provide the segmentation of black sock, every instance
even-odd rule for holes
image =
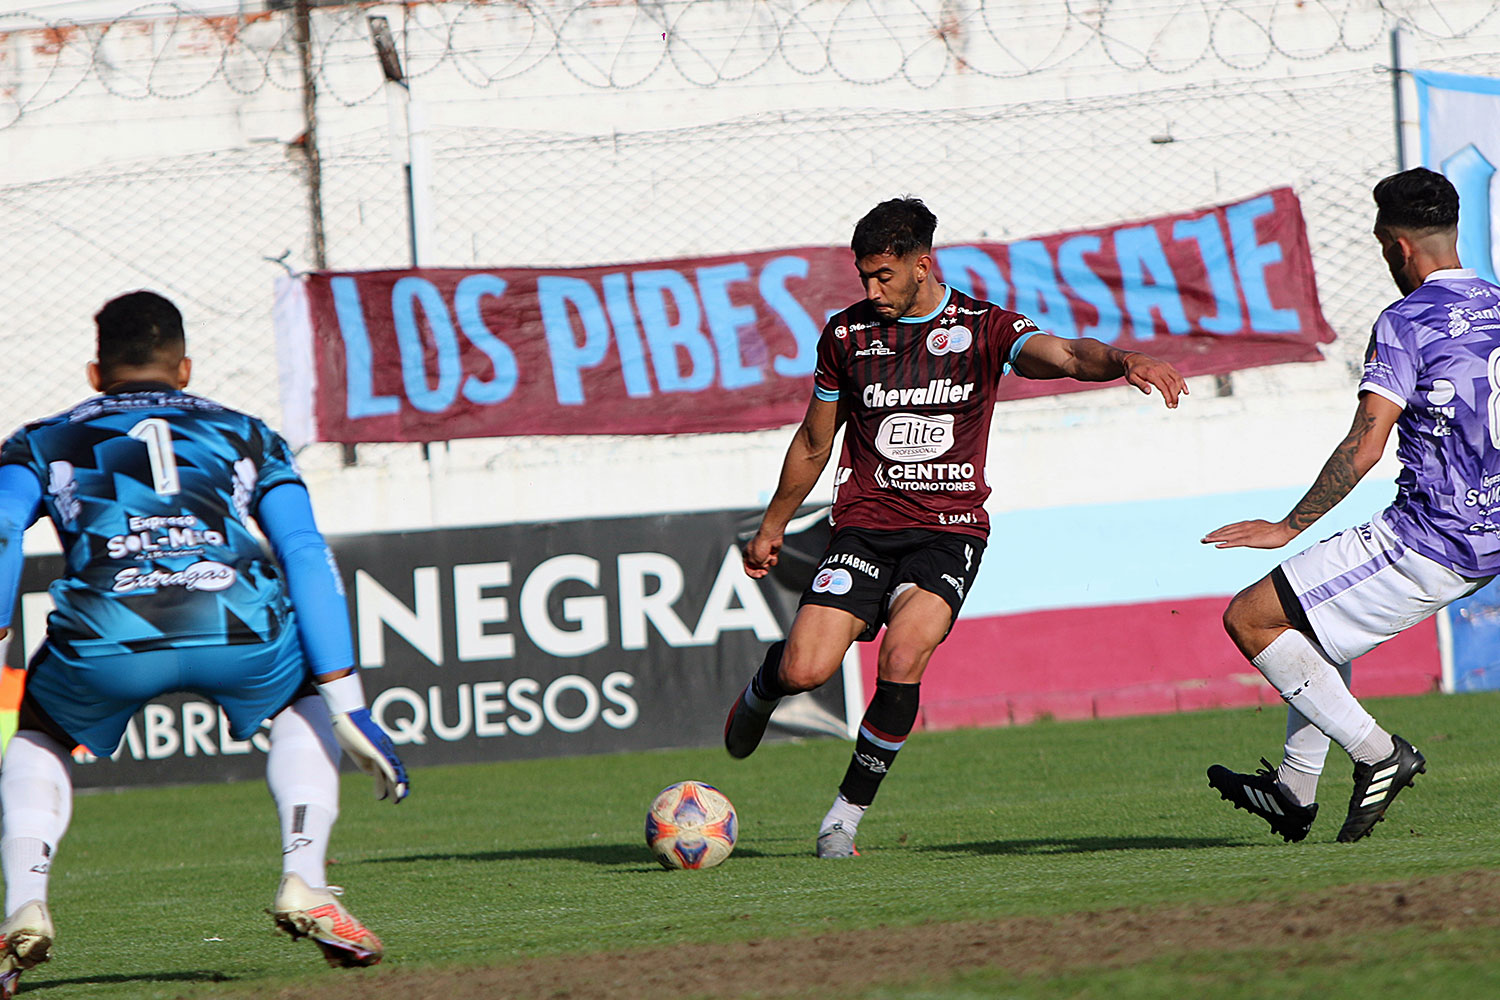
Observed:
[[[779,677],[779,666],[786,644],[784,640],[775,643],[767,650],[763,663],[751,681],[751,691],[761,700],[773,702],[793,693],[784,687]]]
[[[866,807],[872,802],[881,781],[889,769],[915,723],[919,706],[920,684],[878,680],[875,693],[862,720],[853,756],[840,788],[840,794],[851,803]]]

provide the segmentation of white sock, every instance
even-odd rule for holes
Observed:
[[[323,698],[312,696],[300,699],[273,718],[265,779],[278,809],[283,845],[283,874],[297,873],[311,888],[326,887],[326,857],[331,831],[338,814],[338,764],[340,752]]]
[[[0,769],[0,813],[3,817],[3,828],[0,832],[0,865],[5,881],[5,911],[8,915],[33,898],[46,902],[50,867],[58,845],[69,825],[72,808],[71,757],[69,750],[50,737],[36,730],[20,730],[10,739]]]
[[[1276,773],[1278,785],[1297,805],[1306,806],[1315,802],[1318,782],[1326,761],[1331,740],[1295,708],[1289,707],[1288,712],[1283,759]],[[1347,688],[1350,682],[1351,663],[1336,664],[1336,670]]]
[[[841,794],[836,797],[832,807],[825,816],[820,826],[820,834],[827,832],[837,823],[841,823],[844,829],[852,835],[856,833],[860,821],[868,807],[856,805],[848,801]]]
[[[1373,764],[1383,761],[1392,756],[1395,750],[1394,744],[1390,734],[1377,726],[1362,740],[1348,749],[1351,757],[1359,763]]]
[[[1302,714],[1311,724],[1338,743],[1358,761],[1369,754],[1372,740],[1378,748],[1381,736],[1388,742],[1389,737],[1351,694],[1332,661],[1304,633],[1288,628],[1251,661],[1290,705]]]

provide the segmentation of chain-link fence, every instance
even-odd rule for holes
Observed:
[[[8,426],[65,406],[88,391],[83,368],[93,351],[91,315],[109,298],[131,288],[152,287],[175,300],[191,320],[192,352],[212,363],[199,365],[197,389],[264,412],[275,410],[277,375],[269,318],[269,287],[280,267],[266,259],[293,250],[302,259],[308,239],[307,195],[302,169],[279,147],[264,147],[225,153],[170,158],[0,189],[0,254],[6,276],[0,296],[6,319],[0,338],[8,360],[0,418]]]
[[[1500,2],[1320,3],[1289,32],[1298,2],[1230,0],[1121,4],[959,2],[895,5],[866,0],[810,5],[695,2],[670,5],[426,3],[404,8],[407,67],[428,104],[486,102],[481,114],[455,114],[433,131],[434,264],[460,266],[585,264],[844,241],[856,218],[878,199],[913,191],[938,210],[940,241],[1000,240],[1183,210],[1289,183],[1303,199],[1325,313],[1341,337],[1329,352],[1347,365],[1289,366],[1247,376],[1261,393],[1320,391],[1349,381],[1373,313],[1393,296],[1369,238],[1371,184],[1396,167],[1389,33],[1399,16],[1418,35],[1424,63],[1461,72],[1493,73]],[[94,308],[120,290],[149,285],[177,299],[188,316],[202,392],[274,416],[278,400],[269,288],[279,269],[312,266],[307,160],[301,140],[178,156],[165,144],[155,157],[0,187],[7,371],[0,420],[7,427],[80,396]],[[123,104],[192,148],[191,124],[172,127],[172,104],[203,116],[298,106],[291,12],[247,18],[155,15],[64,31],[1,20],[0,54],[30,45],[0,106],[0,144],[23,132],[40,142],[40,123],[86,137],[91,117]],[[329,267],[350,269],[407,264],[405,197],[383,123],[379,77],[360,8],[313,11],[313,59],[323,132],[320,180]],[[642,98],[676,101],[670,122],[696,101],[723,112],[710,123],[654,129]],[[419,448],[361,446],[364,463],[420,463]],[[1071,397],[1010,405],[1025,409],[1097,406],[1097,400]],[[343,459],[339,448],[313,446],[303,459],[331,469]],[[924,92],[969,95],[962,107],[911,100]],[[575,121],[549,111],[607,104]],[[633,128],[590,127],[612,113]],[[735,114],[739,95],[751,106],[782,108]],[[528,121],[522,129],[483,121]]]

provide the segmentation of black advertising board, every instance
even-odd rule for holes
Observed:
[[[356,647],[372,711],[391,734],[409,766],[717,744],[728,707],[772,642],[783,637],[827,535],[826,518],[802,517],[774,577],[752,582],[741,569],[738,543],[757,516],[738,511],[331,537],[349,598]],[[171,695],[152,703],[134,717],[118,754],[74,769],[79,788],[245,779],[263,774],[266,731],[245,742],[231,740],[215,705],[192,695]],[[46,603],[40,593],[60,567],[60,556],[27,560],[20,621],[24,648],[35,647]],[[794,711],[807,731],[843,731],[844,696],[838,676]]]

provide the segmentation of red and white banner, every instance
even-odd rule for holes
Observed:
[[[277,317],[286,425],[292,441],[424,441],[504,435],[723,432],[771,428],[800,420],[810,392],[816,342],[826,317],[862,296],[848,248],[815,247],[634,264],[568,269],[433,269],[314,273],[278,288]],[[1316,345],[1335,336],[1321,315],[1300,203],[1283,187],[1239,202],[1138,222],[1019,241],[939,247],[934,254],[943,281],[1032,317],[1044,330],[1063,336],[1087,336],[1168,359],[1190,376],[1322,357]],[[1001,392],[1005,399],[1090,389],[1070,380],[1033,382],[1013,377]]]

